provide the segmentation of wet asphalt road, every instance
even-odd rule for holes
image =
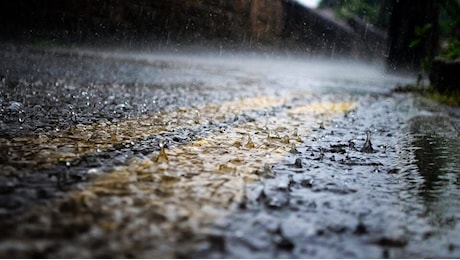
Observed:
[[[459,112],[411,95],[391,92],[396,85],[410,83],[414,79],[385,75],[382,66],[351,61],[323,59],[298,55],[216,51],[142,51],[79,49],[49,49],[4,45],[0,51],[0,179],[0,257],[121,257],[326,258],[460,257]]]

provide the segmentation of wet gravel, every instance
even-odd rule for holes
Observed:
[[[406,83],[411,79],[381,76],[378,65],[313,60],[307,63],[292,57],[247,55],[243,65],[240,55],[219,56],[157,53],[151,56],[139,53],[86,50],[44,49],[7,45],[0,52],[0,135],[2,139],[0,155],[0,226],[4,231],[0,238],[0,256],[19,257],[184,257],[223,258],[419,258],[460,258],[460,247],[459,130],[458,110],[441,106],[408,94],[393,93],[389,90],[399,82]],[[134,207],[142,199],[123,195],[102,197],[101,202],[127,206],[127,215],[97,204],[89,191],[72,198],[74,190],[85,190],[96,175],[127,165],[132,158],[144,158],[158,151],[160,142],[165,142],[168,148],[179,147],[238,126],[256,121],[265,122],[300,104],[310,104],[321,100],[336,102],[351,100],[357,103],[357,107],[326,122],[315,122],[310,131],[299,134],[302,142],[289,150],[282,161],[267,165],[261,178],[245,182],[242,199],[229,207],[216,208],[227,212],[197,229],[175,225],[183,212],[177,210],[171,215],[144,207]],[[179,109],[261,95],[285,96],[296,91],[311,93],[307,98],[300,95],[286,104],[237,114],[219,120],[181,129],[172,130],[116,145],[46,167],[10,160],[14,139],[102,122],[115,123],[158,113],[165,113]],[[106,226],[118,224],[117,229]]]

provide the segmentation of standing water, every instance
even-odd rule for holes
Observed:
[[[460,253],[459,225],[458,118],[438,107],[428,107],[416,97],[391,92],[392,86],[412,80],[384,75],[380,65],[284,55],[234,53],[218,50],[214,53],[142,53],[81,50],[44,50],[5,48],[0,52],[0,68],[4,77],[0,84],[0,160],[0,226],[3,231],[0,242],[0,256],[19,257],[226,257],[232,258],[385,257],[458,257]]]

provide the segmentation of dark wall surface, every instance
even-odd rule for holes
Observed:
[[[2,2],[0,10],[0,40],[16,40],[36,42],[45,41],[72,43],[123,43],[130,42],[174,44],[197,44],[218,42],[226,46],[256,48],[262,46],[267,46],[333,54],[360,56],[366,48],[366,56],[370,51],[375,56],[382,56],[383,44],[373,44],[370,49],[357,29],[315,10],[307,8],[292,0],[171,0],[165,1],[149,0],[17,0]],[[384,42],[384,34],[379,42]]]

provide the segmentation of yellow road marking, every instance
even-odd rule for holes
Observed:
[[[54,131],[23,137],[14,137],[10,139],[0,138],[0,147],[4,152],[8,162],[36,168],[48,167],[57,163],[70,161],[87,154],[92,153],[112,147],[117,144],[127,143],[167,131],[194,126],[208,122],[221,120],[230,115],[248,111],[257,110],[284,104],[291,100],[288,98],[259,96],[209,105],[193,108],[182,108],[172,112],[152,115],[142,115],[136,120],[127,120],[116,123],[101,123],[86,125],[81,124],[59,131]]]
[[[82,187],[83,191],[74,191],[69,195],[79,214],[99,215],[93,223],[106,233],[116,230],[123,236],[127,236],[136,230],[142,234],[142,229],[148,229],[150,233],[144,235],[148,237],[165,238],[173,239],[162,242],[174,246],[174,241],[182,234],[189,232],[196,234],[206,232],[202,229],[216,219],[225,215],[243,199],[246,182],[271,175],[269,164],[281,162],[293,145],[299,145],[303,136],[308,136],[311,130],[319,125],[317,119],[327,123],[334,117],[355,107],[356,103],[348,102],[337,103],[320,102],[290,109],[268,118],[263,118],[258,121],[232,127],[225,133],[212,135],[185,145],[166,150],[167,158],[156,153],[149,158],[135,159],[127,166],[119,167],[113,172],[105,173],[91,172],[95,176],[90,183]],[[137,226],[139,220],[147,221],[148,225]]]

